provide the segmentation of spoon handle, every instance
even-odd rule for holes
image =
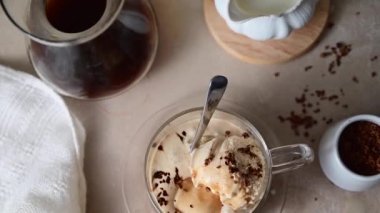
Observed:
[[[195,135],[192,141],[192,143],[190,147],[190,151],[192,151],[199,146],[199,144],[200,140],[204,133],[210,120],[218,105],[226,89],[228,82],[227,78],[223,76],[216,76],[211,79],[207,96],[206,102],[204,106],[201,118],[201,121],[200,121]]]

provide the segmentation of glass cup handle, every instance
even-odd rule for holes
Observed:
[[[303,144],[293,144],[295,145],[290,145],[274,148],[270,150],[272,161],[272,174],[277,174],[297,169],[306,164],[313,162],[314,158],[314,153],[310,146]]]

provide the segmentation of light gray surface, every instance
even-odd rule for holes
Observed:
[[[287,114],[296,106],[294,98],[300,95],[306,84],[311,89],[324,89],[328,92],[335,92],[342,87],[347,95],[340,100],[349,104],[349,108],[345,110],[332,104],[321,104],[322,114],[330,116],[337,120],[357,113],[370,113],[380,115],[380,77],[371,78],[370,73],[377,70],[380,76],[380,60],[370,63],[370,58],[374,55],[380,55],[380,2],[376,0],[333,0],[333,12],[332,19],[336,25],[324,34],[319,44],[306,55],[287,64],[266,66],[257,66],[244,63],[232,58],[218,46],[209,33],[204,20],[201,1],[152,0],[159,20],[160,44],[156,61],[148,75],[135,87],[126,93],[108,100],[92,102],[66,100],[71,108],[79,117],[88,131],[88,137],[86,151],[85,168],[88,184],[88,212],[104,212],[121,213],[125,211],[122,196],[121,177],[123,156],[130,140],[139,127],[151,114],[165,106],[189,95],[206,90],[209,79],[218,73],[229,77],[230,86],[226,95],[235,102],[263,117],[268,125],[273,129],[284,144],[307,142],[302,138],[295,137],[288,125],[280,123],[276,116]],[[380,205],[380,186],[363,193],[349,193],[335,187],[322,175],[318,160],[311,165],[291,174],[287,199],[283,212],[289,213],[298,212],[378,212]],[[0,15],[0,63],[22,70],[31,70],[25,51],[23,35],[10,25],[1,10]],[[349,56],[345,58],[336,75],[327,75],[328,60],[318,57],[327,44],[334,44],[339,41],[344,41],[353,45],[353,50]],[[326,125],[320,124],[309,133],[314,138],[319,139]],[[360,83],[356,84],[351,81],[354,74],[359,78]],[[313,69],[308,72],[303,72],[306,65],[313,65]],[[277,72],[281,73],[278,78],[273,75]],[[317,148],[318,143],[314,142],[313,147]],[[355,15],[358,10],[361,15]],[[140,195],[145,192],[135,192]],[[322,73],[327,73],[323,78]]]

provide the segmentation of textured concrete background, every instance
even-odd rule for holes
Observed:
[[[159,23],[160,44],[156,60],[150,72],[139,84],[127,92],[111,99],[102,101],[86,102],[67,99],[67,103],[84,124],[88,134],[85,163],[85,168],[88,184],[88,212],[100,213],[104,212],[119,213],[126,212],[122,192],[122,173],[124,166],[124,158],[129,149],[128,146],[139,127],[155,112],[169,104],[177,102],[185,97],[205,90],[210,78],[217,74],[223,74],[229,78],[231,86],[227,94],[228,98],[247,110],[255,113],[274,131],[282,144],[301,143],[310,143],[317,151],[318,141],[326,126],[322,120],[323,116],[336,120],[360,113],[370,113],[380,115],[380,60],[371,62],[370,58],[380,53],[380,2],[376,0],[332,0],[332,14],[330,20],[336,24],[324,33],[319,43],[305,55],[289,63],[269,66],[257,66],[240,62],[226,53],[218,46],[209,33],[204,21],[202,1],[174,0],[153,0]],[[349,193],[334,186],[323,176],[317,158],[314,163],[289,175],[287,197],[284,206],[279,208],[283,213],[306,212],[378,212],[380,207],[380,186],[363,193]],[[278,115],[288,115],[293,110],[299,112],[301,108],[294,99],[302,94],[306,85],[311,91],[323,89],[329,94],[336,94],[342,88],[346,95],[340,97],[341,104],[346,103],[350,106],[346,109],[329,102],[321,102],[319,114],[312,114],[320,122],[309,131],[309,138],[295,136],[288,123],[280,123]],[[25,51],[25,37],[5,18],[4,13],[0,10],[0,63],[25,71],[33,72]],[[349,56],[342,59],[342,65],[337,70],[337,74],[332,75],[327,71],[331,59],[322,59],[319,55],[323,52],[326,45],[333,45],[341,41],[352,44],[352,51]],[[145,209],[130,209],[131,212],[153,212],[148,204]],[[136,196],[146,197],[145,191],[137,191]],[[306,73],[304,68],[310,65],[314,67]],[[355,75],[359,79],[359,83],[354,83],[352,79]],[[370,76],[375,70],[378,74],[377,78]],[[136,167],[143,166],[136,163]]]

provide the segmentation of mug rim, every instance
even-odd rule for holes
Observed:
[[[267,198],[271,187],[272,177],[273,176],[272,171],[272,160],[269,148],[267,146],[265,140],[261,134],[255,126],[248,120],[242,116],[234,112],[221,108],[217,108],[215,112],[222,112],[237,118],[244,123],[255,136],[261,143],[267,156],[266,160],[268,173],[267,178],[267,183],[265,188],[264,193],[259,202],[254,208],[249,210],[249,212],[258,210],[262,206],[264,202]],[[150,181],[148,176],[149,168],[148,164],[151,151],[152,144],[154,143],[154,138],[170,123],[180,117],[186,114],[198,111],[202,112],[203,107],[193,107],[183,110],[178,113],[176,113],[170,117],[166,121],[162,123],[155,133],[152,136],[148,145],[147,149],[145,153],[144,162],[144,167],[145,187],[152,205],[155,207],[156,212],[163,212],[158,205],[156,200],[151,191],[150,187]]]
[[[379,179],[380,179],[380,173],[373,175],[367,176],[356,173],[346,166],[346,165],[342,160],[339,151],[339,147],[338,149],[340,137],[344,129],[351,124],[355,122],[361,121],[365,121],[373,123],[379,126],[380,126],[380,117],[376,116],[377,115],[365,114],[361,114],[353,116],[352,116],[345,119],[337,123],[337,128],[335,132],[331,141],[334,141],[334,148],[338,158],[338,162],[342,168],[347,169],[345,170],[355,178],[362,181],[375,181]]]

